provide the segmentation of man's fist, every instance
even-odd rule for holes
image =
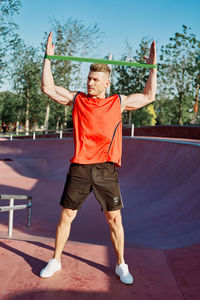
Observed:
[[[145,59],[147,64],[155,64],[157,63],[156,52],[156,44],[154,40],[151,45],[149,56],[148,59],[145,55],[144,59]]]
[[[54,55],[55,46],[52,41],[52,32],[50,32],[50,33],[47,40],[46,50],[46,54],[52,56]]]

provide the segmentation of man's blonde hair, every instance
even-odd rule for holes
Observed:
[[[108,65],[101,63],[95,63],[90,66],[90,71],[95,72],[103,72],[109,75],[107,76],[110,76],[111,72],[111,70]]]

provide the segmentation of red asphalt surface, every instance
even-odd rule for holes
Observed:
[[[73,223],[70,238],[65,247],[62,259],[62,269],[49,279],[41,279],[38,274],[53,254],[55,232],[60,212],[59,202],[69,164],[69,160],[73,154],[73,143],[71,138],[62,140],[23,140],[11,141],[1,140],[0,145],[0,194],[24,194],[32,196],[32,224],[31,228],[26,228],[26,210],[14,211],[14,223],[13,238],[8,238],[8,212],[0,213],[0,299],[5,300],[74,299],[114,299],[157,300],[200,300],[200,162],[200,143],[180,141],[166,139],[140,138],[123,138],[123,149],[122,166],[119,171],[121,191],[125,208],[122,211],[125,234],[125,257],[135,281],[133,285],[128,286],[121,283],[118,277],[114,274],[115,262],[115,255],[110,240],[108,227],[99,206],[92,193],[87,199]],[[8,201],[0,199],[0,205],[8,205]]]

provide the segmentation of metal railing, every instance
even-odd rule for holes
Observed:
[[[9,200],[9,206],[0,206],[0,212],[9,212],[9,217],[8,232],[8,236],[11,237],[13,233],[13,224],[14,210],[28,209],[27,218],[27,227],[30,227],[31,225],[31,212],[32,202],[32,198],[31,196],[23,195],[14,195],[0,194],[0,200]],[[27,200],[28,202],[28,203],[20,205],[14,205],[14,200]]]
[[[25,136],[30,139],[36,140],[38,134],[38,138],[42,136],[50,137],[51,134],[53,136],[58,135],[59,140],[60,139],[63,139],[63,135],[66,133],[71,134],[73,133],[73,128],[66,128],[68,129],[52,130],[45,130],[39,129],[41,130],[27,131],[21,131],[17,134],[16,132],[8,132],[5,134],[0,134],[1,136],[2,137],[10,139],[11,141],[16,138],[19,138]],[[131,137],[134,137],[134,124],[123,124],[123,128],[131,128]]]
[[[58,138],[62,139],[64,133],[73,133],[73,128],[67,128],[69,129],[53,130],[42,130],[42,129],[31,131],[21,131],[17,133],[15,132],[11,132],[1,133],[1,137],[3,138],[7,138],[11,140],[11,141],[16,138],[25,137],[30,138],[34,140],[37,138],[37,134],[39,136],[43,135],[46,136],[54,135],[58,135]]]

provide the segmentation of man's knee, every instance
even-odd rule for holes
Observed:
[[[106,211],[105,214],[106,219],[108,223],[111,227],[122,226],[122,223],[121,210],[117,210],[115,211]]]
[[[70,223],[74,220],[75,216],[76,218],[77,210],[68,209],[66,208],[62,208],[60,219],[60,223]]]

